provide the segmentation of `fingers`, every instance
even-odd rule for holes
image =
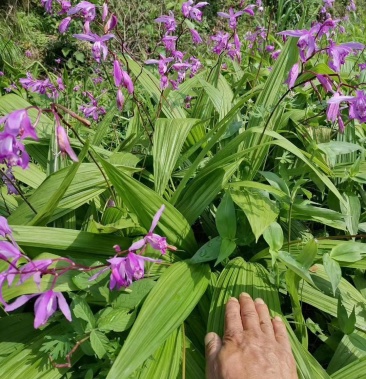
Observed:
[[[256,311],[258,315],[260,328],[261,328],[262,332],[270,336],[274,336],[274,332],[272,323],[268,308],[267,306],[262,299],[259,298],[254,301]]]
[[[225,313],[225,328],[224,335],[227,336],[233,336],[239,334],[243,332],[243,328],[241,319],[240,314],[240,305],[237,299],[235,298],[230,298],[228,302],[227,303]]]
[[[285,348],[291,351],[291,346],[286,328],[285,324],[279,316],[276,316],[272,321],[273,328],[276,340],[279,343]]]
[[[220,337],[215,333],[211,332],[206,335],[205,340],[205,344],[206,366],[206,370],[207,378],[214,378],[216,369],[215,368],[215,362],[217,362],[217,356],[221,348],[222,344]]]
[[[256,332],[260,331],[259,319],[257,311],[254,302],[248,293],[241,293],[239,298],[240,308],[240,313],[242,326],[242,330],[246,331],[250,330]]]

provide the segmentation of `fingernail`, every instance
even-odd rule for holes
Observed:
[[[205,336],[205,337],[204,341],[205,345],[206,346],[212,342],[210,341],[213,341],[216,337],[215,333],[211,332],[209,333]]]
[[[274,320],[278,321],[283,322],[282,318],[280,316],[276,316],[275,315]]]
[[[249,298],[251,297],[248,293],[244,292],[243,291],[240,295],[240,297],[244,297]]]
[[[256,298],[255,301],[255,303],[260,304],[265,304],[263,300],[264,299],[258,298]]]
[[[234,301],[238,302],[238,299],[234,297],[230,297],[229,300],[230,301]]]

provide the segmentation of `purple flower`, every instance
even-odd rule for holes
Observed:
[[[31,261],[21,267],[19,274],[20,274],[19,284],[23,283],[28,279],[33,276],[33,279],[39,289],[40,289],[41,277],[44,273],[45,274],[48,268],[53,262],[51,259],[46,259],[44,260],[39,260]]]
[[[113,71],[115,85],[118,87],[122,85],[122,86],[126,88],[130,94],[133,94],[134,90],[134,86],[132,80],[126,71],[122,70],[121,68],[118,60],[115,60],[114,63],[114,73]]]
[[[110,39],[116,37],[112,34],[107,34],[100,37],[97,34],[91,33],[88,34],[77,34],[73,35],[76,39],[88,41],[93,43],[93,46],[92,51],[94,59],[99,63],[100,63],[101,59],[105,60],[107,56],[108,52],[108,48],[104,43]]]
[[[102,10],[102,21],[104,22],[106,19],[108,15],[108,11],[109,12],[107,3],[103,3]]]
[[[366,63],[363,63],[359,64],[359,67],[361,71],[366,70]]]
[[[328,78],[330,77],[319,74],[316,74],[316,76],[318,80],[326,92],[332,92],[332,81]]]
[[[182,14],[187,18],[201,22],[202,20],[202,12],[200,9],[210,4],[207,2],[200,2],[195,5],[193,0],[187,0],[189,1],[183,3],[182,6]]]
[[[108,20],[105,26],[104,27],[104,31],[105,33],[109,33],[112,30],[117,26],[118,20],[117,18],[113,13],[110,18]]]
[[[70,1],[66,0],[58,0],[61,6],[61,9],[59,13],[58,13],[59,15],[66,14],[72,6]]]
[[[117,106],[118,107],[120,111],[124,108],[123,107],[125,100],[121,89],[118,89],[117,94],[116,100]]]
[[[199,59],[192,56],[189,60],[191,64],[191,77],[193,77],[198,71],[202,66],[202,64]]]
[[[21,140],[22,139],[29,137],[35,140],[38,140],[38,137],[29,117],[26,109],[22,109],[13,112],[0,119],[0,124],[4,124],[4,133],[15,137],[19,136]]]
[[[290,89],[294,87],[295,83],[299,73],[299,64],[297,63],[295,64],[294,64],[289,73],[288,77],[285,82],[287,85],[288,83],[288,88]]]
[[[327,51],[330,58],[329,65],[335,72],[340,72],[341,67],[345,62],[345,58],[354,50],[361,50],[364,48],[364,44],[354,42],[344,43],[337,45],[332,41],[331,41]]]
[[[326,114],[327,120],[333,122],[338,118],[339,114],[339,110],[340,106],[339,107],[339,102],[331,102],[333,103],[328,102],[328,106]],[[340,94],[337,92],[335,92],[333,98],[331,98],[336,100],[336,99],[340,98]]]
[[[32,52],[30,50],[26,50],[25,52],[25,56],[28,58],[31,58],[32,56]]]
[[[338,104],[341,102],[346,101],[350,103],[349,113],[350,119],[357,119],[359,122],[364,123],[366,122],[366,94],[362,91],[356,91],[356,97],[348,96],[339,96],[335,95],[335,96],[328,100],[328,104]]]
[[[212,51],[217,54],[220,55],[223,51],[227,49],[230,36],[229,33],[223,33],[222,31],[218,31],[216,35],[212,36],[211,35],[211,40],[215,42],[216,42],[216,44],[213,48]]]
[[[70,16],[77,14],[81,15],[85,20],[90,22],[94,20],[96,16],[96,6],[93,4],[87,1],[82,1],[74,7],[70,8],[67,13],[69,17]]]
[[[10,236],[12,235],[12,231],[8,224],[6,217],[0,216],[0,235],[5,238],[9,235]]]
[[[57,89],[51,82],[47,77],[45,80],[35,80],[29,72],[26,74],[28,78],[22,78],[19,80],[22,85],[26,90],[30,90],[32,92],[38,93],[42,95],[46,94],[48,98],[52,98],[56,99],[59,95],[59,91]]]
[[[270,53],[274,51],[275,47],[272,45],[267,45],[265,48],[266,51]]]
[[[162,15],[155,19],[155,22],[159,23],[163,23],[165,28],[167,32],[170,32],[175,31],[177,26],[174,15],[172,11],[169,11],[169,15]]]
[[[254,12],[254,8],[257,6],[253,4],[251,4],[249,5],[248,6],[244,8],[243,12],[244,12],[250,15],[250,16],[254,16],[255,15]]]
[[[63,19],[59,25],[59,32],[62,34],[64,34],[67,30],[72,20],[72,18],[70,17],[66,17],[68,18]]]
[[[165,205],[161,205],[163,206],[158,210],[153,219],[152,224],[148,233],[144,238],[132,244],[129,249],[130,252],[136,251],[142,248],[147,244],[151,244],[149,245],[156,250],[158,250],[163,254],[165,254],[168,247],[166,242],[166,238],[153,233],[154,229],[155,229],[162,214],[165,208]]]
[[[52,11],[52,6],[53,0],[41,0],[41,5],[45,8],[46,12],[51,13]]]
[[[22,255],[22,254],[19,250],[19,248],[12,243],[8,241],[0,241],[0,259],[6,261],[10,261],[8,260],[13,259],[17,261]]]
[[[274,51],[271,55],[271,58],[275,60],[277,60],[281,52],[280,48],[279,50]]]
[[[173,36],[165,35],[162,39],[162,41],[167,51],[175,51],[175,47],[176,41],[178,38],[177,36]]]
[[[199,34],[195,29],[190,29],[191,37],[192,35],[192,40],[194,44],[199,44],[203,42],[202,39]]]
[[[4,76],[4,72],[0,71],[0,77]]]
[[[60,125],[58,125],[56,129],[56,130],[58,145],[62,154],[65,155],[67,154],[73,161],[78,162],[78,158],[71,146],[69,140],[68,136],[64,128]]]
[[[145,64],[158,64],[158,70],[160,75],[164,75],[168,70],[168,63],[172,62],[173,61],[173,57],[167,58],[162,55],[160,55],[160,59],[158,60],[154,59],[150,59],[145,61]]]
[[[229,19],[229,27],[234,30],[236,29],[237,25],[237,18],[241,16],[244,12],[245,11],[234,12],[233,8],[229,8],[229,13],[221,12],[219,12],[217,13],[219,17],[221,17]]]
[[[111,269],[110,286],[111,290],[115,288],[118,290],[122,287],[127,287],[131,285],[133,281],[141,279],[144,277],[144,267],[145,261],[157,262],[157,260],[139,255],[138,255],[130,251],[126,257],[115,257],[108,260]]]
[[[28,301],[34,297],[39,296],[36,301],[34,307],[35,313],[34,328],[38,328],[46,324],[48,320],[54,313],[58,307],[64,315],[68,321],[72,321],[70,309],[63,294],[59,292],[54,292],[53,290],[49,290],[40,294],[35,294],[23,295],[18,298],[11,304],[5,306],[5,310],[8,312],[12,311],[22,306]]]
[[[14,166],[18,165],[24,169],[26,169],[28,166],[30,158],[28,154],[25,149],[24,145],[19,141],[17,141],[15,137],[9,134],[5,133],[0,133],[0,162],[8,165],[9,166]]]

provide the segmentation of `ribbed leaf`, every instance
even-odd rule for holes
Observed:
[[[213,331],[221,335],[223,334],[224,324],[225,305],[230,297],[238,297],[241,292],[247,292],[254,298],[261,297],[266,303],[270,311],[272,317],[281,314],[280,303],[278,295],[278,291],[269,281],[269,274],[262,265],[247,263],[241,258],[235,258],[228,264],[222,272],[216,285],[211,304],[208,325],[208,331]],[[295,336],[289,324],[284,319],[289,334],[295,358],[297,362],[299,376],[301,379],[318,378],[330,378],[315,359],[299,342]]]
[[[162,235],[166,237],[169,244],[177,246],[191,253],[196,250],[196,244],[192,229],[186,220],[178,210],[168,203],[155,192],[141,183],[115,168],[114,166],[103,160],[101,160],[104,168],[108,176],[115,188],[118,194],[126,204],[130,210],[134,212],[145,229],[149,230],[153,217],[162,204],[166,204],[166,208],[159,222],[157,229],[160,229]]]
[[[155,377],[161,379],[177,379],[181,363],[182,353],[182,328],[179,328],[173,332],[163,344],[144,364],[137,379],[150,379]]]
[[[334,373],[331,377],[333,379],[360,379],[364,377],[365,376],[366,368],[366,357],[364,357],[344,367],[338,371]]]
[[[77,208],[89,201],[103,192],[107,189],[107,185],[100,171],[95,164],[89,163],[82,163],[79,168],[77,174],[53,213],[49,220],[52,221],[61,217],[72,210]],[[48,177],[28,199],[37,212],[43,209],[54,194],[58,192],[59,187],[68,174],[70,169],[67,167]],[[24,201],[8,219],[10,224],[14,224],[23,225],[31,221],[35,214]]]
[[[117,377],[122,379],[126,378],[141,365],[152,354],[163,344],[171,334],[189,315],[205,291],[207,287],[209,279],[209,268],[205,265],[190,265],[185,262],[178,262],[171,266],[160,278],[157,284],[151,291],[146,299],[136,320],[120,352],[106,379],[113,379]]]
[[[162,196],[167,185],[184,143],[192,127],[199,120],[193,119],[158,119],[155,125],[155,132],[153,138],[154,177],[155,191]]]

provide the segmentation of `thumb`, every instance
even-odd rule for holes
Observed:
[[[206,366],[206,375],[208,379],[214,379],[216,376],[216,359],[222,345],[222,342],[220,338],[216,333],[212,332],[209,332],[205,337],[205,344]]]

